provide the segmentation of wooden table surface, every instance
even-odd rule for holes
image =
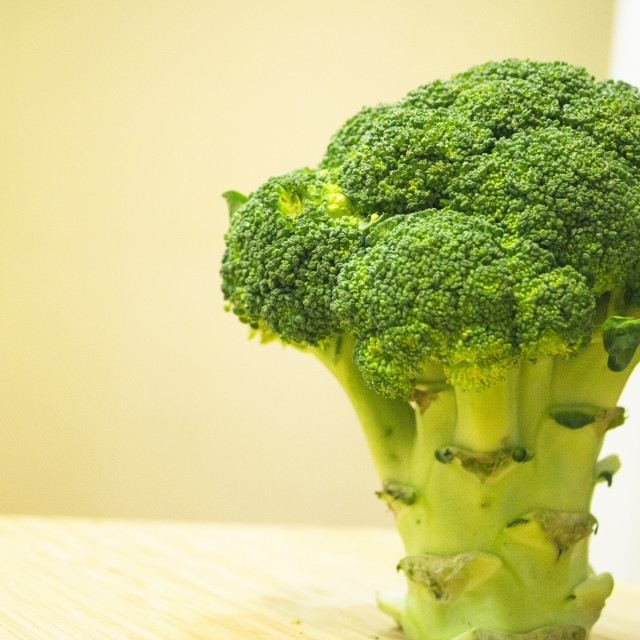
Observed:
[[[403,580],[393,569],[402,552],[395,531],[389,529],[357,528],[284,527],[0,516],[0,640],[265,640],[400,640],[404,637],[388,617],[377,610],[374,594],[379,588],[402,588]],[[640,592],[619,585],[608,603],[592,640],[640,640]]]

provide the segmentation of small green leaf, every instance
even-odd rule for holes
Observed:
[[[230,190],[223,193],[222,196],[226,201],[228,206],[229,212],[230,217],[249,199],[244,195],[237,191]]]
[[[395,501],[399,502],[405,505],[410,505],[414,504],[417,498],[417,492],[413,487],[404,484],[391,482],[385,482],[382,491],[376,492],[377,497],[386,500],[390,505]]]
[[[604,349],[609,355],[608,366],[611,371],[618,372],[623,371],[631,362],[640,343],[640,319],[628,317],[612,316],[605,321],[602,328],[603,342]]]
[[[605,431],[619,426],[623,424],[625,420],[625,410],[621,407],[601,408],[593,406],[565,406],[563,407],[556,407],[550,410],[549,414],[557,423],[566,428],[573,430],[581,429],[586,426],[591,425],[601,428]]]
[[[557,409],[550,412],[551,417],[562,426],[574,430],[579,429],[592,423],[595,422],[595,410],[591,411],[587,411],[579,409]]]
[[[612,485],[612,480],[614,475],[619,469],[621,465],[620,459],[617,455],[613,454],[597,462],[595,469],[596,482],[605,481],[609,487]]]

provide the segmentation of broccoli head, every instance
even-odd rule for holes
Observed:
[[[232,213],[222,271],[224,297],[243,322],[269,331],[291,344],[315,346],[345,333],[353,340],[355,360],[369,386],[390,397],[408,397],[424,366],[440,364],[450,382],[464,389],[478,389],[496,383],[517,361],[558,354],[568,357],[587,345],[601,320],[597,311],[614,299],[622,311],[638,303],[640,220],[640,92],[626,83],[598,82],[583,69],[563,63],[508,60],[476,66],[447,80],[425,84],[395,103],[362,109],[334,134],[319,168],[298,170],[266,182]]]

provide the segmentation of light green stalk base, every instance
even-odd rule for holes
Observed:
[[[615,406],[635,361],[622,373],[610,372],[600,338],[595,341],[571,360],[555,358],[517,365],[503,383],[480,393],[459,391],[446,385],[437,369],[420,380],[411,402],[384,399],[365,387],[350,357],[350,348],[317,352],[348,392],[361,421],[383,487],[379,494],[393,510],[407,556],[397,564],[407,577],[407,594],[379,594],[379,606],[394,617],[410,638],[421,640],[585,640],[614,585],[610,574],[595,575],[588,564],[588,541],[597,524],[589,510],[594,486],[598,481],[609,481],[620,464],[615,456],[597,462],[605,431],[624,422],[623,411]]]

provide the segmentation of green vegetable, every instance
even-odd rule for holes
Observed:
[[[397,566],[407,577],[407,594],[380,594],[380,608],[394,616],[409,637],[419,640],[563,640],[587,638],[613,586],[610,574],[595,575],[588,565],[588,539],[597,527],[589,507],[595,483],[610,483],[620,464],[616,456],[597,461],[604,434],[625,421],[617,400],[640,354],[640,92],[625,82],[598,82],[583,69],[559,62],[507,60],[479,65],[451,79],[422,85],[397,103],[364,108],[335,133],[319,166],[271,178],[248,197],[226,192],[231,217],[221,272],[225,300],[238,317],[269,340],[277,339],[317,356],[344,387],[362,424],[383,488],[377,493],[392,510],[407,553]]]

